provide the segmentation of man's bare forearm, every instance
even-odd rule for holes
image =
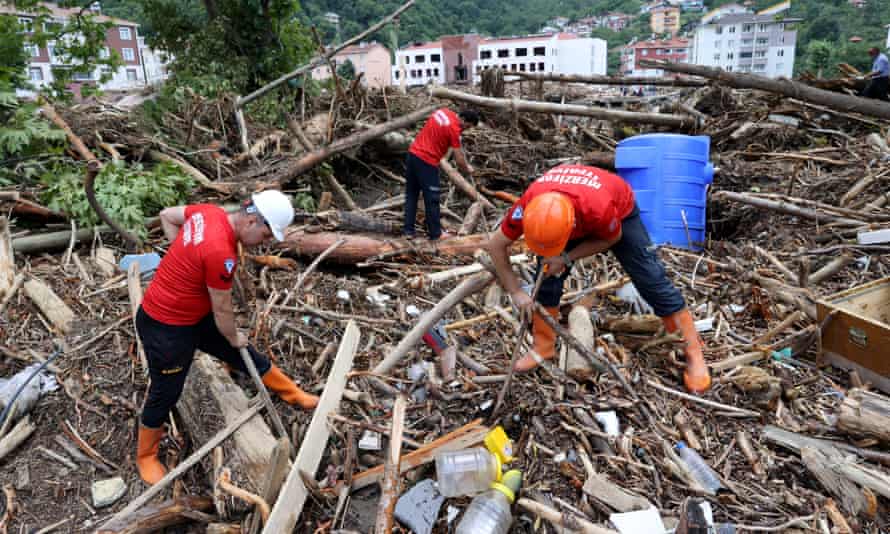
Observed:
[[[492,260],[498,278],[501,284],[509,294],[513,294],[521,289],[519,279],[513,270],[509,260],[509,252],[507,247],[495,246],[489,249],[489,254]]]
[[[593,239],[584,241],[567,253],[570,261],[576,261],[608,250],[617,241],[610,241]]]

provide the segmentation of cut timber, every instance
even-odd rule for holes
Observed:
[[[229,188],[223,185],[214,183],[198,169],[186,162],[178,158],[173,157],[156,150],[152,149],[147,152],[148,157],[155,161],[170,164],[177,167],[203,187],[223,193],[227,194],[231,194]]]
[[[819,105],[843,112],[854,112],[890,120],[890,106],[879,100],[860,97],[824,90],[783,78],[773,79],[751,74],[727,72],[717,68],[689,64],[671,63],[666,61],[642,60],[641,66],[700,76],[718,81],[725,85],[740,89],[756,89],[779,94],[792,98]]]
[[[13,287],[15,279],[15,267],[12,242],[9,227],[9,219],[3,215],[0,219],[0,301],[10,293]]]
[[[466,279],[457,286],[435,305],[433,309],[424,314],[411,330],[400,342],[372,371],[375,375],[385,375],[395,366],[419,343],[426,332],[453,307],[464,299],[482,290],[489,284],[494,281],[494,276],[487,272],[483,272]]]
[[[191,512],[209,512],[212,508],[212,499],[204,496],[187,496],[176,499],[164,501],[137,511],[127,518],[110,522],[97,530],[97,534],[145,534],[161,531],[166,528],[193,521],[189,514]]]
[[[768,425],[763,428],[762,436],[765,440],[781,446],[798,453],[805,445],[813,448],[836,447],[846,452],[853,453],[865,459],[879,462],[890,467],[890,454],[873,450],[855,447],[842,442],[825,440],[811,437],[785,430],[771,425]]]
[[[583,486],[583,490],[588,496],[601,503],[619,512],[628,512],[640,510],[645,510],[653,506],[648,500],[641,496],[628,491],[613,483],[605,476],[595,472],[590,472]]]
[[[419,243],[398,239],[376,239],[372,237],[331,232],[311,233],[298,230],[292,230],[287,233],[283,242],[277,246],[299,256],[314,257],[341,239],[346,240],[328,257],[331,261],[343,264],[356,264],[376,257],[401,254],[410,255],[414,254],[451,255],[471,254],[477,249],[484,246],[489,238],[489,234],[478,234],[445,240],[441,242]]]
[[[458,231],[458,236],[465,236],[474,232],[484,215],[482,202],[476,200],[468,209],[461,225]]]
[[[94,261],[95,261],[97,267],[105,278],[109,278],[117,274],[117,263],[114,251],[107,247],[104,246],[96,248]]]
[[[205,353],[198,352],[193,362],[177,407],[183,425],[195,443],[206,443],[218,430],[211,427],[205,414],[209,411],[216,416],[222,416],[225,425],[232,423],[247,409],[249,402],[244,392],[232,379],[221,364]],[[244,485],[241,481],[246,480],[251,490],[259,488],[268,467],[276,442],[270,429],[260,417],[248,422],[234,434],[233,438],[222,445],[226,462],[239,484]],[[207,471],[213,479],[213,469]]]
[[[603,329],[613,332],[631,334],[646,334],[653,335],[657,333],[664,327],[663,322],[659,317],[649,314],[643,315],[631,315],[620,317],[605,317],[603,323]]]
[[[677,128],[694,127],[697,119],[689,117],[676,115],[655,113],[641,113],[586,106],[566,104],[554,104],[543,102],[514,99],[504,99],[485,97],[470,94],[441,87],[433,87],[429,90],[432,97],[466,102],[477,106],[521,112],[584,116],[626,124],[647,124]]]
[[[862,221],[844,218],[810,209],[801,207],[789,202],[772,200],[753,196],[748,194],[728,191],[718,191],[711,196],[715,199],[720,200],[724,199],[737,202],[751,205],[759,208],[813,220],[823,223],[829,223],[834,222],[849,225],[861,226],[867,224]]]
[[[24,283],[24,289],[26,294],[37,306],[40,310],[61,333],[66,334],[70,332],[71,326],[75,316],[74,312],[58,297],[48,285],[38,279],[33,278]]]
[[[398,497],[401,492],[400,473],[402,438],[405,425],[405,413],[407,405],[407,398],[403,395],[399,395],[394,403],[392,413],[392,425],[389,440],[389,445],[387,457],[384,467],[384,475],[381,484],[381,495],[378,505],[378,510],[375,525],[375,533],[380,534],[390,534],[393,524],[393,514]]]
[[[20,445],[35,431],[36,427],[30,422],[30,418],[26,415],[15,424],[12,428],[0,441],[0,460],[6,456]]]
[[[848,391],[839,409],[837,428],[854,436],[862,436],[875,438],[886,444],[890,443],[890,399],[882,395],[858,388],[854,388]]]
[[[438,453],[465,449],[481,443],[490,429],[482,424],[481,419],[477,419],[437,439],[402,457],[401,462],[401,471],[406,472],[433,461]],[[380,465],[354,475],[352,481],[352,491],[357,490],[379,482],[383,478],[384,466]]]
[[[528,498],[521,498],[517,500],[518,506],[531,513],[545,519],[554,525],[570,532],[579,532],[585,534],[618,534],[617,531],[598,526],[579,516],[572,515],[568,513],[563,513],[558,510]]]
[[[128,292],[134,332],[136,331],[136,319],[139,308],[143,299],[143,291],[141,283],[140,269],[138,261],[134,261],[128,266],[127,278]],[[147,360],[142,343],[141,339],[137,334],[136,339],[138,356],[143,369],[144,374],[148,374],[148,367]]]
[[[277,442],[259,494],[267,503],[274,503],[285,480],[289,471],[290,465],[290,461],[289,457],[292,446],[289,439],[281,437]],[[262,525],[261,522],[261,517],[259,513],[255,513],[249,518],[247,532],[249,534],[257,534]]]
[[[868,512],[870,507],[867,497],[863,493],[852,481],[834,471],[833,466],[843,462],[843,457],[837,449],[827,448],[813,448],[805,446],[800,451],[802,461],[807,468],[819,481],[825,489],[837,499],[843,510],[853,516]]]
[[[330,431],[327,425],[328,414],[337,411],[347,382],[347,375],[352,368],[360,337],[360,331],[353,320],[346,327],[336,356],[318,404],[315,410],[294,463],[288,475],[279,497],[262,532],[266,534],[275,534],[293,531],[309,493],[304,484],[301,471],[314,476],[326,447]]]
[[[455,185],[459,189],[473,201],[482,203],[484,207],[492,211],[496,210],[495,206],[486,198],[481,195],[474,185],[461,175],[444,157],[440,162],[440,167],[446,175]]]
[[[593,350],[595,333],[588,308],[581,305],[574,305],[568,316],[569,331],[587,350]],[[586,358],[573,349],[569,349],[566,361],[566,374],[579,381],[589,380],[592,376],[595,369]],[[596,370],[601,372],[605,368]]]
[[[809,276],[808,281],[811,284],[818,284],[831,278],[838,273],[855,260],[852,254],[846,253],[834,259],[818,270]]]
[[[27,236],[13,239],[12,243],[12,247],[14,251],[20,254],[34,254],[42,252],[63,249],[69,246],[72,239],[70,230],[59,231]],[[78,243],[90,239],[97,233],[108,233],[114,231],[109,227],[104,225],[99,227],[89,228],[83,228],[76,231],[73,242]]]
[[[693,79],[681,79],[638,77],[616,77],[601,75],[588,75],[548,73],[542,74],[538,73],[516,72],[508,72],[506,76],[516,76],[523,79],[537,81],[547,81],[565,83],[581,83],[595,85],[633,85],[656,86],[691,87],[702,87],[708,85],[708,81]]]

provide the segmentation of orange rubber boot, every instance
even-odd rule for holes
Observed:
[[[142,480],[149,485],[154,485],[164,477],[167,471],[158,458],[159,445],[164,433],[163,428],[150,428],[139,424],[138,435],[136,461],[137,469]]]
[[[702,393],[710,388],[711,382],[708,368],[704,358],[702,348],[703,344],[694,325],[694,321],[689,310],[685,308],[662,319],[666,329],[670,333],[679,331],[686,342],[685,354],[686,360],[686,370],[684,374],[684,382],[687,390],[692,393]]]
[[[538,366],[539,360],[548,360],[553,359],[555,352],[555,347],[556,333],[544,319],[541,315],[536,312],[533,317],[533,323],[532,330],[534,343],[532,349],[523,357],[516,361],[514,368],[514,372],[526,372],[531,370]],[[546,309],[553,318],[558,320],[559,314],[559,307],[547,307]]]
[[[292,405],[297,404],[302,408],[307,410],[315,408],[319,401],[319,397],[307,393],[302,390],[275,365],[273,364],[269,370],[262,377],[263,384],[278,395],[284,401]]]

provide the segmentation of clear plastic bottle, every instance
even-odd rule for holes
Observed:
[[[724,488],[717,474],[694,449],[689,448],[684,442],[677,442],[675,448],[693,476],[700,485],[709,493],[715,494],[720,490]]]
[[[481,447],[440,453],[435,458],[438,485],[440,494],[446,497],[469,496],[478,494],[488,489],[492,483],[501,480],[501,463],[498,456]]]
[[[504,474],[502,483],[495,482],[491,484],[491,489],[482,494],[475,497],[465,512],[456,529],[455,534],[507,534],[512,523],[511,506],[521,485],[523,475],[517,470],[511,470]]]

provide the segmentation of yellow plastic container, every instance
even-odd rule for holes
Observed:
[[[509,437],[501,426],[497,426],[488,433],[484,439],[484,443],[489,452],[496,455],[502,464],[510,463],[514,458],[513,451],[513,444]]]

